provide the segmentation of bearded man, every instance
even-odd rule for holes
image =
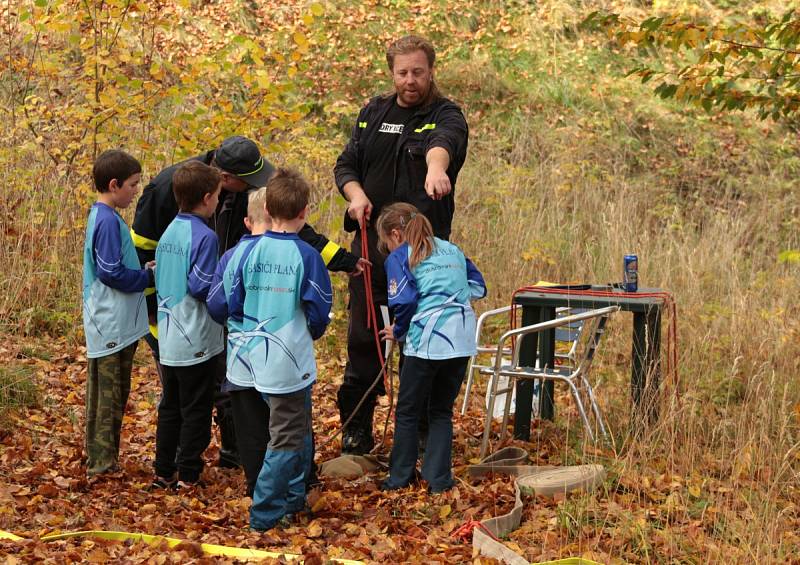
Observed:
[[[434,80],[435,51],[431,43],[423,38],[409,34],[388,46],[386,57],[394,88],[392,92],[371,99],[360,111],[348,142],[338,159],[334,171],[337,187],[348,202],[344,225],[346,230],[355,233],[352,245],[352,253],[361,257],[362,239],[361,225],[365,227],[372,270],[371,286],[376,311],[375,320],[382,320],[379,307],[388,303],[387,284],[382,257],[377,248],[377,236],[374,225],[383,206],[396,202],[407,202],[414,205],[431,221],[436,238],[449,239],[454,211],[454,190],[457,176],[466,158],[468,139],[468,126],[460,108],[441,94]],[[338,392],[338,404],[342,423],[353,417],[343,434],[342,452],[364,454],[374,447],[372,424],[377,395],[384,394],[382,383],[369,396],[354,416],[355,408],[377,376],[381,368],[373,330],[368,328],[365,277],[356,277],[349,280],[348,356],[343,383]]]

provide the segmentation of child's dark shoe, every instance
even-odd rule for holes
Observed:
[[[177,490],[184,490],[182,491],[193,489],[205,488],[206,484],[202,481],[198,479],[199,480],[194,481],[178,480],[174,488]]]
[[[168,478],[156,476],[149,488],[149,490],[175,490],[177,487],[177,481],[174,477]]]
[[[238,452],[227,449],[222,448],[219,452],[219,458],[217,464],[218,467],[225,468],[239,468],[241,464]]]

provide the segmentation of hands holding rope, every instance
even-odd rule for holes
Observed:
[[[348,207],[347,212],[350,217],[361,225],[369,221],[373,209],[373,205],[363,189],[360,183],[356,181],[350,181],[343,186],[343,191],[348,201]]]

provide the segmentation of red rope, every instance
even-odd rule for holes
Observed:
[[[578,296],[611,297],[657,298],[663,300],[665,307],[669,314],[669,326],[667,338],[667,347],[666,358],[667,362],[666,373],[672,379],[676,395],[679,391],[679,386],[677,337],[677,308],[674,298],[671,293],[665,291],[653,292],[617,292],[602,290],[576,290],[534,286],[519,287],[512,295],[511,304],[510,321],[512,329],[516,327],[516,315],[518,306],[515,300],[518,294],[525,292],[534,292],[554,294],[562,294]]]
[[[367,318],[367,329],[372,328],[379,360],[382,367],[385,363],[384,356],[380,339],[371,282],[372,282],[372,266],[369,262],[369,248],[366,221],[362,219],[360,224],[361,244],[361,257],[367,260],[362,275],[364,278]],[[390,393],[389,418],[393,410],[393,397],[391,384],[391,378],[388,371],[384,371],[384,386],[386,391]]]
[[[483,524],[479,521],[475,520],[469,520],[463,524],[451,533],[451,537],[464,541],[467,541],[473,534],[473,529],[479,528],[494,540],[500,542],[500,540]]]

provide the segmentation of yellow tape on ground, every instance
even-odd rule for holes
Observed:
[[[566,559],[557,559],[554,561],[541,561],[533,565],[602,565],[602,563],[599,563],[590,559],[585,559],[582,557],[569,557]]]
[[[80,531],[47,535],[42,537],[40,541],[52,541],[78,537],[91,537],[119,541],[133,540],[146,543],[150,545],[158,545],[165,542],[171,549],[183,543],[190,544],[195,542],[162,536],[114,531]],[[199,546],[205,554],[232,557],[243,559],[261,559],[268,558],[277,559],[281,558],[292,561],[302,561],[304,556],[300,555],[245,548],[241,548],[201,543]],[[16,541],[20,541],[24,539],[9,532],[0,531],[0,539],[8,539]],[[331,561],[345,565],[364,565],[360,561],[332,558]]]

